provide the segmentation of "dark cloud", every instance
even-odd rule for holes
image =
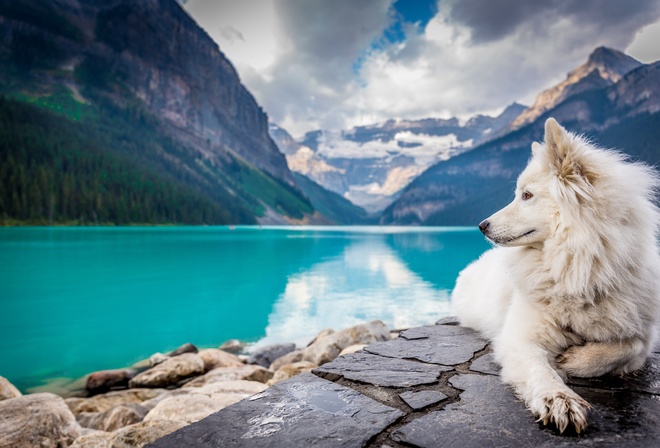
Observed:
[[[516,32],[522,25],[546,29],[558,20],[574,20],[577,26],[602,26],[605,34],[607,27],[622,28],[637,27],[657,20],[659,11],[659,0],[548,0],[544,1],[524,0],[449,0],[441,2],[441,8],[446,8],[449,19],[471,28],[473,42],[480,43],[497,40]]]

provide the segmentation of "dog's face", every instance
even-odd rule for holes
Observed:
[[[533,157],[518,179],[514,200],[507,206],[480,223],[479,228],[490,241],[502,246],[538,246],[553,236],[556,231],[560,214],[572,214],[590,199],[596,175],[594,171],[589,169],[588,157],[585,156],[585,147],[582,140],[565,131],[554,119],[548,119],[546,123],[544,144],[533,143],[532,148]]]
[[[555,222],[559,212],[558,203],[551,197],[549,188],[550,182],[549,175],[536,160],[532,159],[528,165],[518,178],[514,199],[509,205],[492,215],[480,224],[480,228],[489,240],[501,246],[511,246],[534,245],[542,242],[551,237],[555,227]]]

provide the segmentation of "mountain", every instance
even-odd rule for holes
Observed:
[[[284,130],[271,123],[270,133],[287,160],[290,169],[307,177],[323,187],[340,195],[373,214],[378,213],[395,199],[402,189],[427,168],[438,161],[447,160],[466,151],[509,123],[523,110],[524,106],[514,103],[508,107],[497,117],[478,115],[463,123],[456,119],[389,120],[382,124],[356,127],[348,131],[336,132],[316,131],[306,134],[301,141],[296,141]]]
[[[592,52],[586,62],[570,72],[564,81],[540,93],[534,104],[512,121],[507,130],[517,129],[536,120],[537,118],[569,97],[588,90],[599,89],[616,83],[626,74],[644,64],[619,51],[600,46]]]
[[[642,64],[613,82],[608,82],[599,88],[579,89],[536,117],[532,122],[510,131],[504,135],[484,143],[471,151],[433,166],[411,183],[395,202],[384,211],[380,219],[380,224],[449,225],[474,225],[508,203],[512,199],[515,180],[529,159],[531,142],[543,140],[543,123],[551,115],[569,130],[585,135],[601,146],[620,148],[634,159],[657,165],[660,161],[657,143],[660,138],[660,62],[647,65]],[[598,48],[595,53],[609,52],[615,56],[618,52]],[[593,74],[582,79],[590,82]]]
[[[6,98],[6,106],[17,110],[38,128],[41,143],[35,146],[31,140],[23,149],[4,144],[0,148],[0,162],[13,168],[2,180],[0,215],[18,222],[79,222],[96,216],[100,222],[126,223],[131,222],[246,223],[292,222],[316,216],[311,202],[299,189],[282,153],[269,136],[267,116],[241,82],[234,68],[210,37],[188,16],[175,0],[45,0],[37,2],[0,1],[0,94]],[[79,201],[88,195],[86,182],[65,186],[55,181],[63,176],[84,179],[98,179],[95,194],[98,200]],[[30,129],[6,116],[15,142],[28,141]],[[138,199],[145,179],[164,188],[147,202]],[[136,212],[120,214],[105,209],[115,194],[126,195],[123,207]],[[198,201],[179,200],[173,208],[163,191],[175,191]],[[33,153],[41,151],[60,165],[45,163],[25,152],[28,145]],[[118,178],[124,176],[125,182],[106,182],[110,165]],[[67,134],[70,144],[58,147],[59,133]],[[51,180],[39,183],[24,174],[28,172]],[[32,107],[23,107],[15,103],[28,103]],[[202,210],[191,210],[194,203]]]

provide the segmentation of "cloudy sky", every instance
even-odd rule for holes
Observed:
[[[378,123],[390,118],[467,117],[476,113],[495,113],[514,101],[531,104],[539,91],[564,79],[568,71],[585,61],[594,48],[603,45],[624,51],[644,62],[660,60],[660,0],[340,0],[187,0],[184,7],[218,44],[237,69],[242,81],[273,120],[297,137],[313,129],[347,129],[356,125]]]

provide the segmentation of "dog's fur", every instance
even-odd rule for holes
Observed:
[[[589,404],[564,383],[565,376],[594,377],[608,373],[623,374],[641,369],[652,348],[660,304],[660,261],[657,239],[659,214],[654,202],[658,179],[654,171],[645,165],[628,162],[620,153],[597,148],[582,138],[567,132],[551,117],[545,124],[545,143],[532,145],[532,158],[519,177],[513,202],[481,223],[480,227],[488,239],[500,246],[487,252],[461,272],[452,295],[454,310],[462,325],[476,329],[492,341],[497,362],[502,366],[502,380],[511,384],[530,410],[545,424],[552,423],[562,432],[571,425],[579,433],[586,429]]]

